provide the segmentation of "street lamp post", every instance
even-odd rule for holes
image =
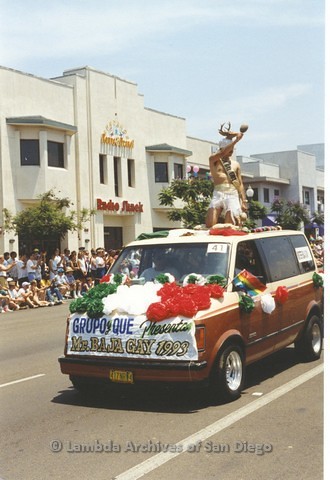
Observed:
[[[251,201],[253,197],[254,193],[254,191],[251,186],[252,185],[249,185],[246,191],[246,195],[248,200],[248,209],[249,211]]]
[[[250,202],[254,194],[254,190],[252,189],[251,185],[249,185],[246,191],[246,194],[249,202]]]

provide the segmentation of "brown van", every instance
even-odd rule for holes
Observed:
[[[202,231],[181,229],[169,231],[168,236],[156,237],[143,235],[143,239],[132,242],[124,249],[101,283],[82,299],[74,300],[70,305],[71,314],[68,319],[64,356],[59,358],[62,373],[68,374],[75,388],[86,391],[98,383],[186,382],[197,384],[209,383],[218,397],[229,401],[238,398],[244,386],[245,367],[293,343],[301,359],[307,361],[319,359],[322,349],[323,327],[323,280],[317,269],[310,246],[303,233],[295,231],[273,230],[250,233],[217,229]]]

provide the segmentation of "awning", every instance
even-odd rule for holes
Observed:
[[[276,217],[272,215],[268,215],[262,219],[262,226],[277,226],[277,224],[275,220]]]

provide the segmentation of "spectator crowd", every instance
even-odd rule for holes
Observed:
[[[23,254],[18,256],[16,251],[0,253],[0,313],[12,312],[23,309],[54,306],[70,300],[81,297],[91,288],[99,282],[116,259],[120,251],[114,250],[107,252],[102,248],[92,249],[90,252],[81,246],[78,251],[71,251],[66,248],[62,254],[57,247],[48,260],[45,253],[40,252],[39,249],[34,249],[30,255]]]

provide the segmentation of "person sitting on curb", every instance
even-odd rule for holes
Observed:
[[[16,282],[14,281],[8,281],[8,294],[10,295],[11,299],[17,306],[19,307],[15,310],[28,308],[28,305],[25,299],[19,292],[19,287],[18,287]]]
[[[44,291],[43,289],[38,287],[37,284],[37,280],[32,280],[30,284],[31,285],[32,299],[35,305],[36,305],[40,307],[51,306],[55,304],[53,302],[49,302],[44,299],[42,299],[42,295],[44,298]]]
[[[23,298],[27,305],[31,308],[38,308],[38,305],[35,304],[33,300],[33,294],[30,287],[30,283],[28,282],[24,282],[23,281],[22,286],[19,290],[19,296]]]

